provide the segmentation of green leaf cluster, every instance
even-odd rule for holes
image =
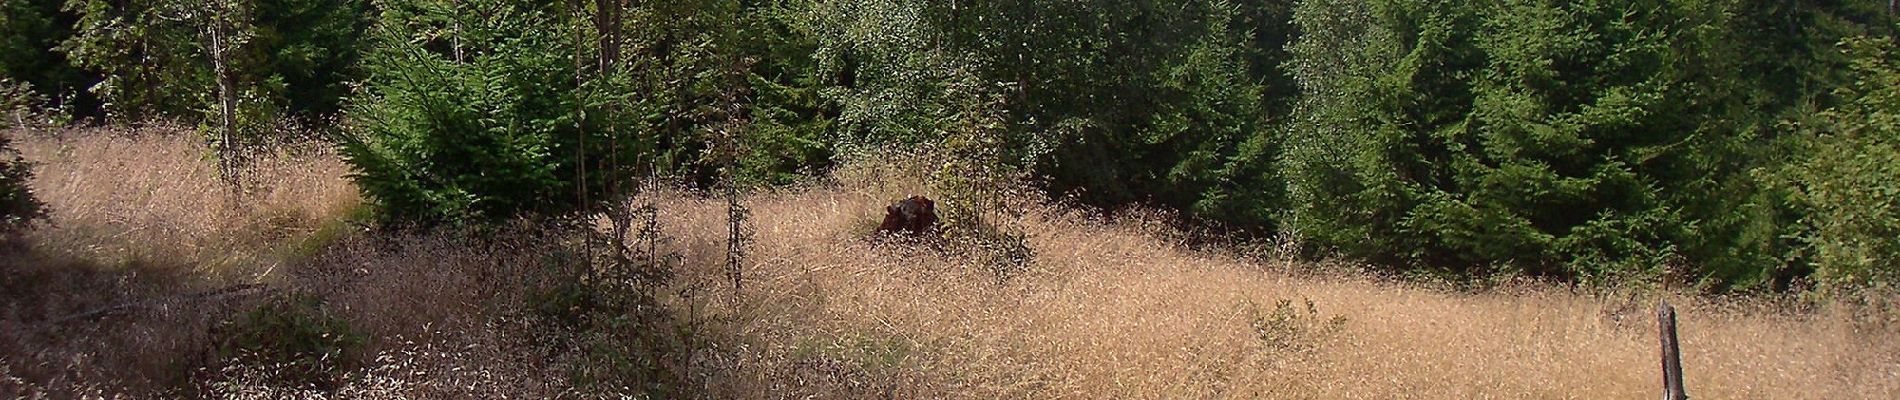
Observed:
[[[45,217],[44,205],[33,194],[29,186],[32,176],[32,164],[22,159],[19,154],[13,147],[8,133],[0,131],[0,240],[30,226],[34,221]]]
[[[611,203],[635,177],[659,176],[701,187],[808,182],[841,161],[896,150],[927,166],[951,231],[1020,243],[984,220],[1029,183],[1054,197],[1102,209],[1148,206],[1182,211],[1182,222],[1231,236],[1296,238],[1309,256],[1345,255],[1391,270],[1466,275],[1520,273],[1573,282],[1673,282],[1713,291],[1796,288],[1808,280],[1845,287],[1892,280],[1891,174],[1894,17],[1889,3],[1746,0],[1427,1],[1423,0],[1079,0],[1075,1],[745,0],[523,2],[503,0],[168,0],[164,1],[20,0],[0,8],[0,72],[58,106],[41,108],[120,121],[178,117],[204,123],[221,116],[205,39],[209,21],[229,24],[239,42],[229,65],[241,94],[239,124],[259,128],[283,117],[341,114],[339,142],[357,169],[357,181],[392,223],[461,223],[530,215],[566,215]]]
[[[1750,211],[1741,165],[1749,163],[1735,147],[1753,142],[1763,121],[1746,118],[1747,103],[1735,93],[1752,82],[1736,73],[1741,50],[1730,32],[1734,3],[1697,1],[1663,2],[1588,1],[1559,3],[1508,0],[1461,3],[1406,1],[1316,0],[1302,3],[1293,16],[1304,35],[1292,44],[1292,70],[1304,94],[1287,131],[1288,151],[1282,162],[1290,192],[1289,230],[1316,245],[1387,263],[1445,268],[1465,272],[1510,271],[1585,280],[1662,274],[1666,267],[1683,266],[1694,280],[1717,285],[1748,284],[1761,277],[1725,264],[1762,268],[1769,255],[1749,254],[1750,245],[1728,214]]]
[[[353,100],[350,115],[355,125],[339,138],[345,155],[354,169],[353,179],[389,222],[434,223],[494,220],[534,213],[557,214],[578,209],[582,193],[575,192],[577,157],[583,150],[581,118],[587,106],[577,87],[572,37],[562,27],[559,10],[533,3],[496,0],[462,4],[467,10],[433,2],[415,2],[387,8],[373,33],[379,44],[365,57],[369,73],[361,96]]]
[[[1883,38],[1859,37],[1842,41],[1842,48],[1851,55],[1853,84],[1837,93],[1845,102],[1821,112],[1812,124],[1803,127],[1809,135],[1798,149],[1799,158],[1785,171],[1794,199],[1806,213],[1800,220],[1798,236],[1813,264],[1815,280],[1831,288],[1859,288],[1900,283],[1900,262],[1894,256],[1900,253],[1900,64],[1894,41]]]

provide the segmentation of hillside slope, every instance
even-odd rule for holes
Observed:
[[[879,247],[859,238],[894,192],[883,177],[846,177],[834,188],[762,195],[749,199],[759,230],[741,328],[762,356],[796,370],[802,354],[859,366],[852,376],[930,398],[1650,398],[1660,391],[1653,294],[1612,300],[1530,283],[1482,293],[1463,293],[1377,281],[1349,274],[1299,273],[1316,269],[1286,262],[1258,262],[1185,249],[1169,241],[1159,223],[1137,216],[1115,223],[1089,221],[1062,209],[1037,208],[1019,221],[1039,256],[1027,272],[1000,283],[982,266],[906,248]],[[1792,314],[1758,306],[1672,296],[1680,308],[1686,380],[1696,398],[1893,398],[1900,390],[1900,334],[1833,315]],[[724,211],[722,201],[671,200],[669,227],[720,227]],[[698,246],[713,247],[724,231],[680,228],[675,234]]]
[[[1158,219],[1132,213],[1109,223],[1055,206],[1034,206],[1008,223],[1026,232],[1036,260],[1007,279],[956,251],[867,239],[886,202],[911,193],[931,194],[912,173],[847,166],[825,184],[747,195],[755,235],[736,295],[725,271],[726,202],[673,190],[631,201],[658,205],[665,252],[680,255],[675,277],[657,297],[685,350],[658,360],[655,369],[676,373],[666,393],[729,398],[1653,398],[1660,386],[1652,307],[1658,295],[1606,296],[1532,283],[1473,293],[1382,280],[1297,262],[1253,260],[1181,247]],[[376,238],[341,223],[358,200],[326,152],[268,157],[250,194],[223,192],[194,142],[171,134],[66,133],[21,135],[22,153],[40,164],[35,186],[54,212],[53,224],[31,234],[35,251],[0,262],[9,290],[0,300],[0,395],[61,397],[92,391],[235,398],[313,397],[424,398],[591,396],[573,388],[637,354],[601,353],[593,331],[572,332],[529,316],[550,272],[534,266],[554,250],[537,245],[492,245],[511,240],[439,234]],[[1900,398],[1900,332],[1833,307],[1790,310],[1756,301],[1669,295],[1679,305],[1688,393],[1697,398]],[[280,384],[252,373],[273,367],[233,365],[221,351],[227,325],[276,294],[319,297],[324,314],[345,320],[367,342],[333,387],[318,389]],[[58,319],[104,305],[164,299],[162,305],[68,323]],[[266,294],[201,299],[189,295],[248,283],[267,288]]]

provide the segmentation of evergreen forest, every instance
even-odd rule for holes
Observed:
[[[1656,299],[1680,302],[1689,391],[1714,398],[1892,398],[1900,386],[1900,112],[1900,1],[1838,0],[0,0],[0,397],[315,398],[1048,398],[1561,398],[1653,395]],[[937,226],[908,235],[879,232],[909,195],[928,195]]]
[[[196,126],[229,168],[241,168],[243,148],[279,143],[283,125],[303,125],[343,150],[379,220],[407,224],[481,224],[530,214],[557,215],[585,210],[647,176],[704,186],[774,187],[813,181],[845,160],[902,148],[951,175],[1028,182],[1048,196],[1105,211],[1138,206],[1178,210],[1181,222],[1226,243],[1290,240],[1307,256],[1345,256],[1400,273],[1467,275],[1514,273],[1572,282],[1670,281],[1714,292],[1887,285],[1900,269],[1900,77],[1891,4],[1863,1],[1660,0],[1550,1],[1281,0],[1087,1],[732,0],[523,2],[500,0],[8,0],[0,17],[0,75],[13,124],[139,124],[161,119]]]

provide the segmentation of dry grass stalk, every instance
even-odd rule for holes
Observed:
[[[653,192],[669,240],[660,251],[683,256],[678,276],[662,298],[702,336],[684,369],[689,393],[720,398],[1649,398],[1658,392],[1655,326],[1644,311],[1649,303],[1530,283],[1482,293],[1462,293],[1343,274],[1287,273],[1310,268],[1190,250],[1170,237],[1154,218],[1137,215],[1106,223],[1057,208],[1030,205],[1018,220],[1039,256],[1022,274],[1000,284],[975,260],[923,246],[897,245],[866,239],[889,200],[929,192],[916,168],[862,162],[841,169],[830,184],[748,195],[755,241],[748,254],[743,302],[700,293],[724,287],[728,204],[713,195]],[[279,275],[283,288],[316,294],[376,341],[370,359],[335,393],[313,393],[248,381],[243,368],[210,372],[226,378],[204,395],[229,398],[351,396],[390,398],[578,396],[562,371],[588,367],[571,352],[546,350],[547,326],[523,318],[523,296],[552,276],[534,267],[547,248],[428,235],[410,238],[348,239]],[[282,166],[243,208],[219,208],[216,172],[187,139],[102,135],[22,139],[27,156],[43,163],[39,185],[60,225],[44,233],[48,243],[88,257],[165,253],[192,267],[181,282],[228,267],[254,277],[258,254],[249,245],[308,234],[309,227],[341,217],[355,200],[334,160]],[[1671,295],[1679,310],[1686,383],[1695,398],[1900,398],[1900,334],[1836,308],[1792,311],[1737,301]],[[201,350],[220,307],[205,306],[47,336],[6,325],[0,339],[0,396],[17,387],[95,386],[101,371],[165,368],[139,364]],[[86,304],[94,293],[163,292],[180,283],[124,274],[108,278],[43,275],[49,295],[73,297],[59,304]],[[165,374],[116,384],[165,386]],[[125,287],[88,291],[101,281]],[[39,351],[59,357],[19,358]],[[296,223],[272,223],[285,213]]]
[[[42,248],[90,259],[114,261],[159,260],[171,264],[192,266],[197,274],[220,276],[235,280],[254,279],[280,265],[276,262],[285,240],[306,237],[325,223],[345,215],[359,203],[357,192],[343,176],[347,167],[322,144],[307,144],[249,157],[253,162],[246,175],[246,193],[234,194],[220,179],[216,164],[199,134],[187,129],[159,127],[134,130],[98,129],[35,131],[17,135],[22,156],[38,164],[32,187],[52,212],[51,226],[37,231]]]
[[[1648,398],[1659,392],[1655,324],[1624,301],[1533,284],[1473,295],[1345,276],[1288,275],[1290,268],[1189,250],[1151,234],[1157,223],[1136,219],[1113,223],[1085,220],[1063,210],[1039,208],[1021,221],[1040,257],[1027,274],[1000,286],[969,262],[907,247],[879,246],[863,239],[884,203],[905,192],[852,189],[892,185],[881,177],[844,177],[835,187],[764,194],[751,199],[758,237],[745,306],[715,311],[731,314],[731,331],[745,345],[715,384],[737,398],[764,391],[837,397],[907,396],[972,398]],[[1680,298],[1683,355],[1690,391],[1698,398],[1895,398],[1900,392],[1900,334],[1860,324],[1838,312],[1795,312],[1739,306],[1733,300]],[[1340,330],[1306,329],[1298,347],[1262,340],[1251,307],[1311,299],[1321,319],[1344,318]],[[674,235],[693,248],[716,244],[720,203],[687,196],[665,203]],[[709,255],[688,249],[689,261]],[[704,279],[714,271],[688,271]]]
[[[293,248],[318,228],[346,214],[357,202],[354,188],[342,179],[343,165],[320,149],[257,156],[249,193],[234,198],[221,181],[197,133],[172,127],[132,130],[93,129],[13,131],[23,157],[37,164],[33,188],[51,212],[50,222],[26,236],[33,249],[0,249],[0,353],[11,375],[57,398],[99,391],[110,393],[148,393],[184,382],[192,367],[208,362],[213,327],[250,299],[219,296],[189,301],[170,301],[215,288],[262,280],[283,265]],[[61,318],[129,303],[136,309],[79,319]],[[0,384],[0,398],[34,392]]]

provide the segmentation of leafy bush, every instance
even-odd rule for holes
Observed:
[[[1291,300],[1282,299],[1277,301],[1272,310],[1268,311],[1250,301],[1243,304],[1246,313],[1251,317],[1250,324],[1258,338],[1274,349],[1298,352],[1306,352],[1314,350],[1320,341],[1338,334],[1343,331],[1348,320],[1345,316],[1335,315],[1329,318],[1322,318],[1315,302],[1309,299],[1304,300],[1304,309],[1297,308]]]
[[[1443,3],[1400,0],[1319,0],[1302,3],[1294,15],[1304,34],[1292,46],[1294,71],[1304,94],[1282,164],[1291,189],[1291,229],[1315,245],[1386,263],[1474,272],[1518,270],[1535,275],[1587,280],[1652,276],[1689,258],[1691,276],[1717,285],[1752,284],[1772,261],[1738,233],[1749,220],[1741,191],[1726,183],[1745,177],[1737,148],[1752,141],[1751,120],[1735,118],[1743,103],[1732,94],[1741,78],[1728,74],[1735,50],[1723,29],[1726,3],[1670,2],[1656,6],[1620,2],[1563,4],[1522,1]]]
[[[6,91],[19,90],[32,97],[38,97],[35,107],[44,106],[52,111],[89,111],[99,102],[84,90],[95,81],[69,61],[64,53],[54,50],[73,34],[75,20],[61,12],[62,0],[10,0],[0,6],[0,79],[11,80]],[[74,115],[48,113],[42,116],[54,121],[65,121]],[[15,94],[0,95],[6,101],[16,100]],[[8,115],[9,120],[19,115]]]
[[[11,139],[6,131],[0,131],[0,237],[4,237],[27,227],[35,220],[45,216],[43,205],[34,196],[28,184],[32,177],[31,164],[20,157],[19,153],[12,148]]]
[[[53,122],[44,110],[45,98],[35,90],[32,84],[28,82],[17,82],[0,73],[0,129],[18,129],[29,128]]]
[[[299,295],[269,301],[224,327],[218,351],[221,358],[239,363],[265,366],[273,370],[272,378],[296,386],[307,384],[329,385],[353,366],[355,354],[365,342],[363,335],[351,329],[347,321],[325,313],[319,298]]]
[[[610,115],[596,112],[614,89],[611,79],[593,80],[588,88],[578,86],[571,32],[551,7],[537,3],[493,0],[461,5],[490,11],[477,13],[413,3],[387,9],[374,34],[379,45],[366,58],[370,72],[361,98],[355,100],[349,116],[357,125],[341,139],[343,153],[355,171],[352,177],[387,222],[453,223],[493,221],[526,214],[552,215],[580,209],[577,166],[588,165],[587,197],[601,200],[606,185],[619,171],[600,168],[609,151],[605,134]],[[625,154],[635,154],[635,140],[617,141]],[[577,160],[585,143],[587,159]]]
[[[1843,41],[1843,49],[1853,56],[1852,68],[1857,80],[1839,94],[1847,101],[1838,106],[1821,112],[1802,148],[1803,158],[1788,170],[1797,202],[1804,210],[1802,239],[1814,264],[1814,278],[1826,287],[1849,288],[1900,283],[1900,213],[1900,66],[1893,61],[1900,55],[1891,39],[1862,37]]]

